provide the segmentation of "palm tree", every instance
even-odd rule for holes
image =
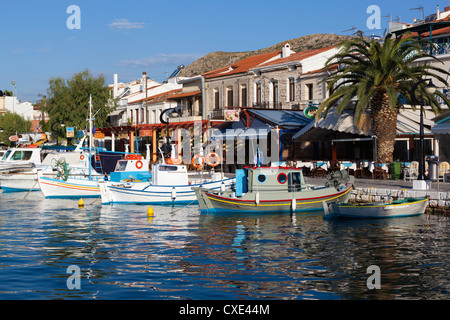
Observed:
[[[364,113],[368,111],[372,124],[372,129],[377,138],[377,150],[378,160],[382,162],[392,162],[396,132],[397,114],[402,105],[398,96],[402,95],[409,103],[411,99],[410,90],[415,83],[422,79],[432,77],[447,85],[447,81],[439,74],[450,75],[446,70],[418,61],[419,58],[429,57],[440,62],[437,58],[422,51],[422,45],[433,45],[429,42],[409,35],[395,38],[390,34],[381,42],[374,40],[369,41],[361,38],[356,38],[342,43],[339,52],[327,61],[325,68],[338,64],[339,69],[322,81],[328,82],[327,89],[332,91],[329,97],[320,105],[315,118],[326,117],[331,108],[335,107],[335,114],[340,114],[356,96],[356,103],[354,107],[355,117],[355,123],[359,125]],[[416,97],[423,95],[423,101],[425,105],[430,105],[435,113],[441,112],[441,107],[434,94],[428,94],[424,88],[426,84],[422,83],[418,87]],[[449,106],[450,101],[440,92],[436,92]]]

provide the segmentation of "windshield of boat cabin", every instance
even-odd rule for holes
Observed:
[[[127,164],[127,160],[122,161],[120,160],[119,160],[116,165],[115,171],[125,171],[126,166]]]
[[[32,155],[32,151],[30,151],[16,150],[12,157],[12,160],[30,160]]]
[[[11,153],[11,150],[8,150],[3,157],[2,160],[7,160],[7,159]]]

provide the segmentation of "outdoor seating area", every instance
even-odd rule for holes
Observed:
[[[325,177],[327,174],[336,170],[346,170],[357,178],[364,178],[378,180],[386,180],[388,179],[397,180],[401,179],[411,181],[417,179],[419,174],[419,161],[405,162],[398,161],[389,163],[384,163],[366,160],[350,161],[304,161],[298,160],[296,161],[286,161],[276,163],[271,165],[290,166],[302,169],[305,176],[318,177]],[[440,181],[446,182],[450,182],[450,165],[447,161],[439,162],[439,172],[438,177]],[[429,175],[429,166],[427,161],[425,161],[425,176]]]

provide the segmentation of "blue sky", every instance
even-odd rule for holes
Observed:
[[[314,33],[352,34],[344,31],[356,27],[368,33],[366,22],[370,15],[366,11],[371,4],[380,7],[382,16],[391,14],[393,18],[400,17],[402,22],[411,22],[414,17],[421,18],[422,12],[410,9],[423,5],[426,15],[436,12],[436,6],[444,7],[450,5],[449,1],[411,0],[345,0],[341,1],[327,0],[316,1],[286,0],[214,0],[168,1],[139,0],[116,1],[112,0],[72,0],[68,1],[2,0],[0,8],[0,28],[1,32],[0,49],[0,90],[12,90],[11,80],[15,80],[18,99],[33,102],[39,99],[37,94],[46,94],[49,77],[71,78],[74,73],[88,69],[95,75],[104,74],[108,83],[112,82],[114,72],[119,75],[119,81],[126,82],[136,79],[145,71],[154,80],[161,81],[181,64],[187,64],[212,51],[246,51],[264,48],[283,41]],[[67,21],[72,15],[66,12],[70,4],[80,7],[81,29],[67,29]],[[387,26],[388,17],[381,17],[381,29],[369,31],[375,34],[382,34]]]

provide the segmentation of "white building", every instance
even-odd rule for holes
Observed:
[[[166,82],[161,84],[147,77],[146,72],[143,71],[142,78],[126,83],[118,82],[118,75],[114,74],[114,83],[107,85],[112,89],[113,97],[119,99],[117,110],[111,113],[110,118],[111,126],[115,127],[146,124],[155,124],[159,123],[159,116],[162,110],[167,108],[176,107],[176,103],[172,102],[158,103],[148,103],[155,97],[176,90],[181,89],[182,85],[177,83],[177,78],[171,78]]]
[[[34,111],[32,103],[28,102],[22,102],[15,97],[9,96],[4,96],[0,97],[0,112],[3,113],[9,111],[12,113],[16,113],[23,117],[25,119],[29,121],[33,120],[34,115]]]

